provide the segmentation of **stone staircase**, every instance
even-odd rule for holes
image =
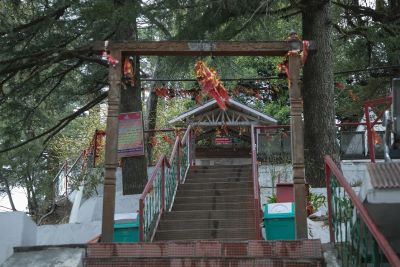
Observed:
[[[320,240],[272,241],[255,240],[257,236],[255,225],[253,198],[253,187],[250,165],[223,165],[221,166],[196,166],[191,168],[184,184],[179,185],[171,211],[163,214],[156,232],[153,242],[141,243],[106,243],[88,244],[86,253],[85,266],[92,267],[131,266],[172,266],[176,267],[193,266],[272,266],[286,267],[324,266]]]
[[[183,240],[205,240],[209,239],[238,240],[251,240],[256,239],[256,233],[254,215],[253,192],[253,185],[251,177],[251,165],[235,165],[233,166],[194,166],[189,172],[185,183],[179,186],[171,212],[167,212],[163,214],[154,239],[156,241]]]

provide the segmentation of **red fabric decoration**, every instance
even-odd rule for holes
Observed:
[[[157,139],[154,135],[153,138],[152,136],[149,142],[152,146],[156,146],[157,144]]]
[[[170,144],[173,144],[174,143],[172,139],[168,136],[167,135],[163,135],[163,140]]]
[[[195,66],[195,68],[197,79],[202,89],[203,94],[209,95],[215,99],[221,109],[226,109],[225,101],[229,101],[229,97],[228,93],[226,89],[222,84],[215,70],[208,68],[203,61],[198,61]]]
[[[102,59],[107,61],[108,63],[109,64],[113,66],[114,67],[120,62],[112,56],[110,55],[105,51],[103,51],[102,54]]]
[[[283,74],[287,77],[289,77],[289,71],[288,60],[286,60],[283,62],[278,64],[277,67],[280,73]]]
[[[156,95],[160,97],[164,97],[165,98],[169,96],[169,93],[168,88],[162,87],[158,87],[160,88],[156,88],[155,91]]]
[[[129,81],[132,87],[135,85],[134,72],[134,70],[130,60],[128,59],[130,58],[125,58],[124,63],[124,78],[128,81]]]
[[[304,65],[307,59],[308,55],[309,41],[305,40],[303,40],[303,50],[301,55],[301,59],[302,65]]]
[[[356,101],[360,98],[352,91],[354,90],[348,90],[348,93],[350,97],[351,97],[353,101]]]
[[[339,88],[337,89],[341,90],[345,89],[345,85],[344,84],[339,82],[335,82],[334,84],[336,88]]]
[[[283,62],[277,65],[279,72],[280,70],[281,75],[284,73],[288,78],[290,73],[289,69],[289,65],[288,56],[301,55],[301,62],[304,67],[304,65],[308,57],[309,45],[309,41],[305,40],[303,40],[303,49],[302,51],[298,50],[292,50],[288,52]],[[293,34],[295,35],[290,35],[287,40],[299,40],[297,34]]]

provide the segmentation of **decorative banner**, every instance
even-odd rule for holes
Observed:
[[[217,73],[214,69],[207,67],[203,61],[198,61],[195,66],[196,75],[198,82],[202,89],[203,94],[213,97],[217,102],[220,108],[225,110],[226,106],[225,102],[229,101],[229,95],[227,89],[223,86]]]
[[[142,112],[132,112],[130,113],[123,113],[118,116],[119,125],[118,132],[118,148],[117,152],[118,154],[118,158],[126,157],[139,156],[144,155],[143,125],[142,122]]]

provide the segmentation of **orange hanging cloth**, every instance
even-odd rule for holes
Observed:
[[[134,72],[134,70],[131,61],[130,62],[129,58],[125,58],[124,63],[124,78],[130,83],[132,87],[135,85]]]
[[[305,40],[303,40],[303,50],[301,54],[301,60],[303,67],[307,59],[308,55],[309,45],[309,41]]]
[[[207,67],[203,61],[198,61],[195,66],[196,76],[199,83],[202,89],[202,93],[212,97],[216,100],[218,104],[221,109],[226,109],[226,102],[229,101],[229,95],[226,89],[221,82],[215,70]]]
[[[375,129],[372,127],[371,129],[372,139],[375,145],[380,144],[382,144],[383,143],[381,138],[378,133],[376,133]]]

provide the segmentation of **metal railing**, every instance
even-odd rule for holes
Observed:
[[[68,164],[69,163],[65,162],[64,163],[57,174],[53,180],[54,190],[54,195],[56,199],[59,198],[66,196],[68,192],[68,181],[67,177],[68,169]]]
[[[102,130],[96,130],[94,135],[88,147],[80,153],[80,155],[76,158],[71,166],[69,166],[67,161],[63,164],[59,171],[53,180],[55,200],[65,197],[70,193],[71,185],[70,180],[79,177],[82,173],[85,168],[92,168],[96,167],[97,161],[100,155],[99,154],[102,147],[101,144],[106,132]]]
[[[374,126],[378,123],[378,120],[382,119],[384,113],[387,108],[391,105],[392,101],[392,97],[391,96],[388,96],[378,99],[368,100],[364,102],[364,115],[366,119],[366,128],[368,135],[367,133],[368,149],[370,154],[371,162],[375,162],[375,147],[374,143],[375,143],[373,131]],[[370,119],[369,113],[369,109],[378,105],[385,105],[384,109],[379,112],[375,120],[371,122]]]
[[[383,144],[379,141],[383,140],[384,131],[373,131],[372,128],[376,125],[383,124],[379,120],[372,123],[371,122],[369,127],[367,123],[360,122],[340,123],[336,125],[338,132],[338,137],[341,159],[365,159],[370,158],[371,162],[375,162],[375,158],[383,158]],[[280,125],[260,126],[255,126],[256,131],[262,131],[257,134],[257,157],[263,159],[272,156],[290,156],[290,133],[290,125]],[[361,125],[366,126],[367,129],[363,131],[348,130],[349,127],[353,128]],[[373,140],[372,145],[365,146],[369,141],[367,140]]]
[[[169,211],[172,206],[177,187],[179,183],[183,183],[192,161],[190,155],[191,149],[190,134],[191,128],[189,127],[186,131],[182,139],[177,135],[172,152],[169,160],[164,154],[160,157],[151,176],[147,183],[139,200],[139,235],[140,241],[152,241],[154,237],[157,228],[163,212]]]
[[[388,263],[392,266],[400,266],[400,260],[396,253],[371,218],[362,203],[330,156],[325,156],[325,169],[327,192],[329,218],[330,240],[335,243],[342,266],[383,266]]]
[[[253,188],[254,200],[254,206],[255,220],[255,224],[256,238],[258,239],[262,239],[261,234],[261,228],[260,223],[261,225],[262,212],[260,202],[260,190],[259,186],[258,169],[257,154],[257,150],[255,138],[255,128],[253,124],[251,126],[251,145],[252,167]]]

